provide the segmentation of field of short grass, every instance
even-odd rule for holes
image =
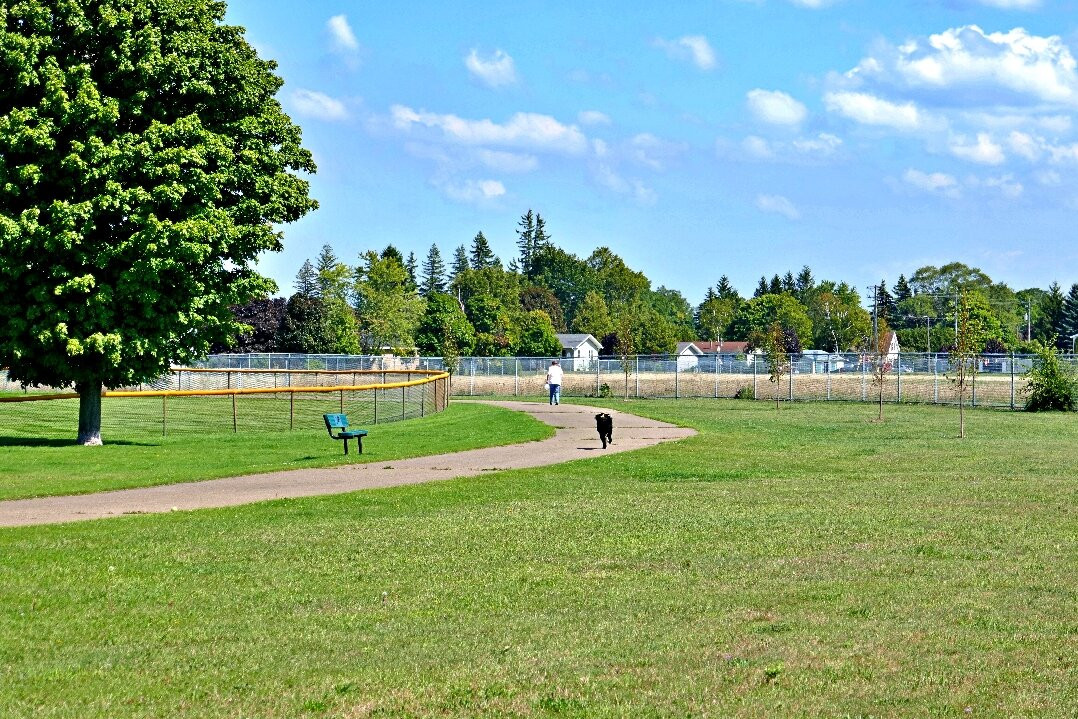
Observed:
[[[287,430],[287,399],[284,403],[285,427],[277,432],[243,428],[237,433],[231,433],[230,405],[226,410],[230,425],[199,433],[194,425],[198,415],[186,417],[174,406],[173,422],[188,424],[188,431],[163,437],[138,422],[126,427],[117,412],[108,418],[104,447],[75,447],[72,437],[77,426],[77,407],[67,422],[32,422],[28,419],[43,413],[45,402],[0,405],[0,413],[17,425],[19,432],[0,430],[0,500],[89,492],[183,482],[279,470],[390,460],[542,439],[553,434],[553,429],[524,414],[482,405],[453,404],[443,413],[405,421],[374,425],[355,423],[371,431],[364,443],[364,455],[355,454],[355,442],[350,442],[351,454],[344,457],[342,443],[329,438],[320,414],[304,411],[305,422],[294,431]],[[113,400],[113,406],[145,405],[147,400]],[[246,406],[269,405],[272,400],[263,400]],[[336,411],[319,404],[318,411]],[[11,419],[24,412],[24,419]],[[224,407],[227,398],[217,403]]]
[[[1078,479],[1078,423],[1073,416],[972,412],[966,441],[958,441],[955,411],[932,407],[889,407],[887,424],[874,424],[872,406],[807,404],[775,408],[764,402],[659,401],[609,404],[697,428],[702,434],[683,442],[552,467],[346,495],[48,527],[0,530],[0,715],[15,717],[469,717],[1074,716],[1078,700]]]

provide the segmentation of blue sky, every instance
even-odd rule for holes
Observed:
[[[390,243],[421,258],[435,241],[446,256],[481,229],[505,262],[513,257],[516,221],[529,207],[543,214],[555,243],[582,256],[606,244],[658,284],[679,289],[695,304],[723,273],[744,293],[751,293],[760,275],[812,267],[817,278],[846,280],[860,287],[932,264],[962,260],[1017,288],[1078,281],[1078,184],[1078,0],[683,0],[676,3],[574,2],[385,2],[231,0],[228,20],[241,25],[262,56],[276,59],[285,84],[280,96],[320,166],[311,188],[322,207],[285,231],[285,252],[264,259],[260,267],[288,293],[297,267],[329,242],[345,262]]]

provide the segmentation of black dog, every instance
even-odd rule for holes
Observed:
[[[604,450],[608,443],[613,444],[612,436],[613,428],[613,419],[611,415],[606,413],[600,413],[595,416],[596,420],[596,427],[600,437]]]

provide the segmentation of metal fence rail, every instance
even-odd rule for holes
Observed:
[[[792,368],[779,387],[769,381],[770,370],[763,355],[633,356],[624,361],[618,358],[558,358],[564,371],[562,395],[575,397],[622,396],[637,398],[753,398],[761,400],[816,401],[878,401],[880,388],[873,385],[871,357],[855,353],[806,353],[792,358]],[[393,382],[414,371],[444,371],[443,359],[434,357],[272,354],[213,355],[197,365],[198,372],[179,369],[142,388],[173,389],[324,386],[376,377],[376,381]],[[462,357],[453,371],[451,390],[454,395],[543,397],[546,370],[553,358],[513,357]],[[893,358],[883,388],[884,402],[951,404],[957,402],[950,359],[946,353],[903,353]],[[1037,363],[1036,356],[1008,354],[978,356],[976,380],[967,400],[978,406],[1017,408],[1024,405],[1025,373]],[[19,385],[6,382],[6,373],[0,372],[0,391],[17,391]],[[1064,355],[1063,360],[1078,368],[1077,355]],[[238,370],[273,370],[261,372],[242,372]]]

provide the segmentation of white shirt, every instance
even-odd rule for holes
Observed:
[[[546,377],[546,383],[553,385],[562,385],[563,371],[559,365],[551,365],[548,369]]]

